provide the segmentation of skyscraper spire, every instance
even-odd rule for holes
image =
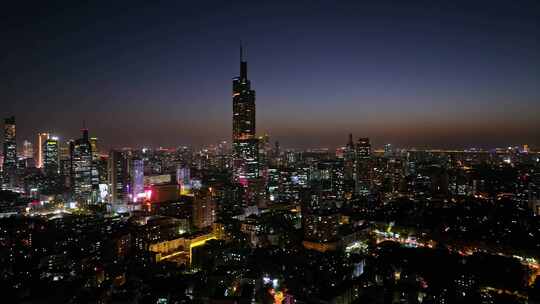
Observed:
[[[242,81],[246,81],[247,79],[247,63],[244,58],[244,49],[241,41],[240,43],[240,78]]]
[[[240,62],[241,62],[245,61],[243,59],[243,47],[241,39],[240,42]]]

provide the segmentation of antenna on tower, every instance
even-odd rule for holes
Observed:
[[[243,81],[247,80],[247,63],[244,59],[244,48],[241,40],[240,42],[240,79],[245,80]]]
[[[242,62],[244,61],[243,56],[243,47],[242,40],[240,40],[240,61]]]

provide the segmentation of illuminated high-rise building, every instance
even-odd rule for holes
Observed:
[[[108,168],[108,156],[100,156],[97,160],[93,160],[92,178],[93,192],[93,199],[97,199],[97,203],[104,203],[109,201],[110,195],[109,189]],[[97,182],[97,187],[95,186]]]
[[[99,170],[100,168],[99,161],[100,163],[100,158],[98,148],[98,138],[96,137],[90,137],[89,140],[92,152],[92,186],[94,190],[98,188],[100,183],[100,174]]]
[[[108,173],[111,197],[111,202],[114,204],[122,204],[128,202],[129,187],[129,160],[127,156],[124,152],[116,150],[112,150],[109,155]],[[144,184],[144,175],[143,177],[143,186]]]
[[[131,162],[131,183],[132,201],[135,202],[144,194],[144,163],[143,159],[133,159]]]
[[[3,170],[6,171],[15,170],[17,165],[17,159],[16,136],[16,129],[15,118],[13,116],[5,119],[4,130],[4,147],[3,152],[4,156],[3,165]]]
[[[71,188],[72,179],[71,172],[71,147],[74,140],[71,139],[59,145],[60,168],[60,174],[62,178],[62,184],[67,188]]]
[[[70,159],[70,149],[71,143],[73,140],[71,139],[61,144],[59,144],[59,152],[60,157],[61,161],[62,159],[67,160],[65,159]]]
[[[37,144],[37,150],[35,151],[36,155],[35,160],[36,158],[36,167],[38,168],[42,168],[43,166],[43,162],[44,158],[43,153],[43,146],[45,142],[45,141],[49,139],[50,135],[49,133],[38,133]]]
[[[33,146],[31,142],[27,140],[24,140],[23,143],[23,156],[25,159],[29,159],[34,157],[33,153]]]
[[[96,137],[92,137],[89,139],[92,150],[92,156],[94,161],[99,159],[98,141],[98,138]]]
[[[195,192],[193,203],[193,225],[198,228],[205,228],[211,226],[215,222],[216,218],[216,204],[212,188],[207,189],[202,189]]]
[[[57,137],[51,137],[45,141],[43,145],[43,167],[46,174],[50,175],[54,174],[58,174],[60,169],[60,159],[59,155],[60,151],[59,146],[59,142]]]
[[[372,180],[372,163],[371,146],[369,138],[359,138],[356,145],[355,158],[355,176],[356,192],[362,195],[368,194],[371,188]]]
[[[4,186],[9,187],[14,187],[16,183],[17,158],[16,135],[16,129],[15,118],[13,116],[5,119],[4,130],[3,162],[3,166]]]
[[[177,168],[176,174],[177,182],[180,187],[181,193],[184,195],[189,193],[191,189],[191,179],[190,170],[189,166],[181,166]]]
[[[255,136],[256,128],[256,120],[255,91],[251,89],[251,84],[247,76],[247,63],[243,57],[243,51],[241,46],[240,51],[240,76],[233,80],[233,177],[234,181],[246,186],[253,180],[258,178],[259,174],[259,139]]]
[[[91,196],[93,188],[92,185],[92,151],[87,128],[83,130],[82,138],[76,140],[70,143],[71,173],[71,185],[74,199],[83,203],[91,203]]]

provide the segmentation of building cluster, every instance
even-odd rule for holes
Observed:
[[[14,298],[12,302],[77,303],[482,303],[523,303],[540,299],[540,154],[526,146],[489,150],[431,150],[399,149],[388,144],[381,149],[374,148],[368,137],[344,136],[343,146],[335,150],[323,149],[296,150],[284,148],[268,136],[256,134],[255,93],[247,76],[247,63],[240,50],[240,75],[233,80],[232,98],[233,112],[232,140],[197,149],[189,147],[103,150],[97,138],[84,127],[80,138],[66,141],[47,132],[38,132],[35,143],[25,140],[18,150],[15,117],[5,119],[0,203],[0,289]]]

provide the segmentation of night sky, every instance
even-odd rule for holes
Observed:
[[[269,1],[184,1],[90,1],[87,5],[79,1],[18,1],[17,7],[2,5],[0,16],[1,39],[0,56],[0,117],[17,116],[18,142],[28,138],[34,141],[38,131],[50,131],[65,139],[77,137],[84,119],[92,135],[99,137],[105,147],[201,145],[230,139],[232,124],[231,80],[239,74],[238,47],[240,39],[246,45],[250,79],[257,94],[257,131],[279,141],[286,147],[332,147],[346,143],[348,133],[370,137],[376,146],[388,143],[408,147],[490,147],[524,144],[540,147],[540,5],[538,1],[466,1],[456,4],[452,1],[397,2],[381,1]]]

